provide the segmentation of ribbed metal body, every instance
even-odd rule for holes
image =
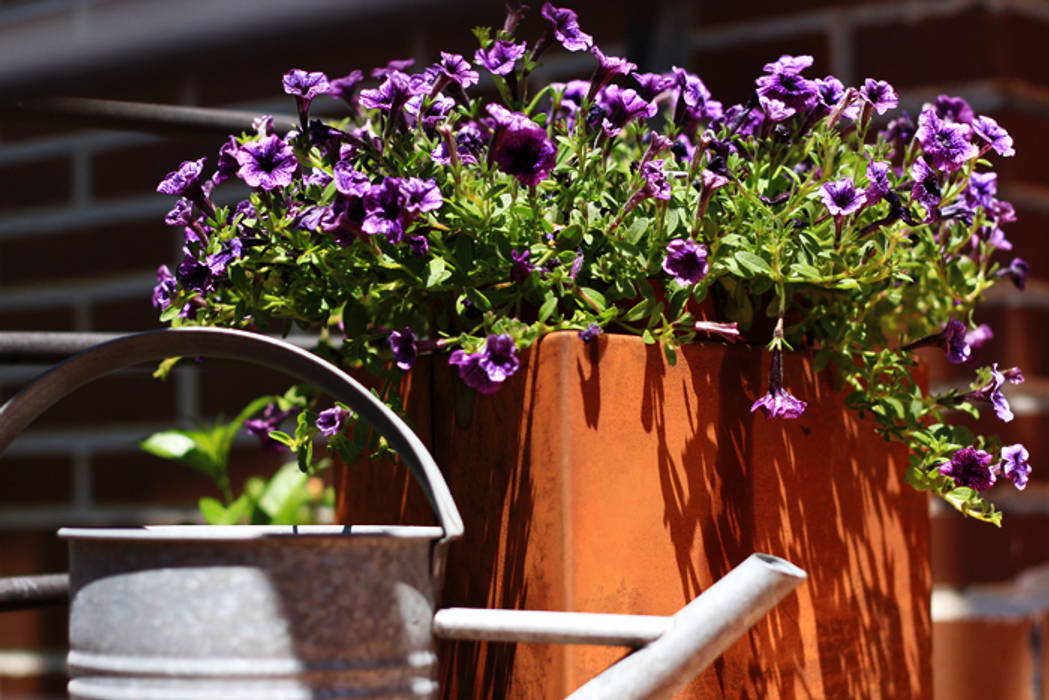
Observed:
[[[70,696],[77,699],[196,700],[343,698],[429,698],[437,696],[436,660],[432,622],[435,602],[431,572],[431,546],[443,533],[440,528],[414,527],[235,527],[186,526],[127,530],[60,530],[70,543],[71,563],[70,650]]]

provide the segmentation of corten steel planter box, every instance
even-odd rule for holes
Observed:
[[[671,614],[756,550],[784,557],[810,572],[808,581],[688,687],[680,698],[931,698],[931,637],[927,499],[904,483],[906,449],[890,446],[846,409],[828,374],[815,374],[807,357],[790,353],[784,358],[785,386],[809,405],[801,419],[770,421],[749,412],[750,403],[767,389],[768,353],[743,346],[698,345],[680,349],[676,366],[667,364],[661,349],[629,336],[605,335],[589,346],[569,332],[549,335],[522,356],[522,368],[496,395],[482,396],[465,386],[442,356],[419,364],[410,376],[409,407],[417,432],[428,437],[463,513],[467,535],[451,552],[442,604],[599,612]],[[445,642],[442,652],[442,688],[448,697],[560,698],[624,655],[627,649]],[[357,465],[341,474],[339,513],[345,522],[372,522],[394,501],[410,522],[428,522],[424,499],[410,487],[382,490],[383,465]]]

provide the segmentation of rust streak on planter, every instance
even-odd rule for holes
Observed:
[[[797,421],[768,421],[748,409],[766,389],[768,354],[739,346],[697,345],[680,349],[676,366],[668,365],[660,348],[631,337],[607,335],[588,347],[571,332],[548,335],[523,355],[522,369],[494,396],[475,395],[439,357],[413,370],[412,416],[426,425],[435,458],[444,471],[465,520],[466,536],[451,549],[443,605],[667,615],[682,607],[755,550],[787,558],[809,572],[809,580],[678,696],[684,698],[760,698],[931,697],[927,500],[904,483],[905,449],[890,446],[846,409],[828,374],[817,375],[804,355],[785,356],[785,386],[809,406]],[[443,691],[448,698],[561,698],[629,651],[625,649],[527,644],[448,642],[442,652]],[[405,491],[404,480],[383,488],[386,465],[357,466],[340,498],[339,513],[349,523],[371,522],[378,507],[400,512],[406,522],[429,523],[421,495]]]

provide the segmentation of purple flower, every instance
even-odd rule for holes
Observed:
[[[557,147],[549,138],[545,129],[539,126],[520,113],[510,113],[505,110],[493,110],[494,105],[489,105],[489,112],[497,119],[497,125],[490,151],[490,157],[500,170],[515,177],[524,185],[534,185],[548,177],[556,162]]]
[[[867,78],[863,87],[859,88],[859,94],[861,99],[870,105],[876,113],[880,115],[891,109],[895,109],[898,105],[898,95],[890,84],[884,81]]]
[[[190,226],[193,222],[193,204],[187,199],[183,197],[177,200],[175,206],[165,215],[165,223],[170,226]]]
[[[964,395],[964,399],[968,401],[985,401],[991,403],[998,418],[1004,422],[1011,422],[1014,416],[1009,404],[1002,391],[1006,378],[1004,374],[998,370],[997,362],[991,365],[991,376],[987,384]]]
[[[767,97],[763,95],[759,95],[758,100],[762,111],[768,122],[773,123],[786,120],[795,114],[797,110],[793,107],[787,105],[783,102],[779,100]]]
[[[644,184],[642,188],[642,192],[646,197],[650,197],[664,201],[668,201],[671,197],[671,189],[664,172],[663,167],[664,161],[659,159],[646,162],[641,169],[641,173],[644,180]]]
[[[926,221],[932,221],[936,216],[941,197],[941,191],[937,173],[919,156],[911,167],[910,175],[914,183],[911,193],[911,198],[926,210]]]
[[[1021,443],[1001,447],[1001,461],[998,466],[1005,478],[1011,480],[1018,490],[1023,490],[1027,484],[1032,469],[1029,463],[1029,453]]]
[[[946,351],[948,361],[952,363],[962,363],[968,360],[971,353],[971,349],[966,340],[966,328],[964,323],[951,318],[941,332],[927,336],[901,347],[902,351],[908,351],[925,346],[936,346]]]
[[[865,191],[866,203],[869,206],[876,204],[888,193],[890,186],[888,179],[888,173],[891,167],[890,163],[882,161],[871,161],[866,168],[866,173],[868,180],[868,186]]]
[[[424,179],[411,177],[401,181],[401,189],[405,196],[404,207],[405,211],[413,217],[419,214],[439,209],[443,205],[444,199],[434,179]]]
[[[694,331],[720,335],[732,343],[741,338],[737,322],[732,322],[728,323],[707,321],[696,321],[694,324]]]
[[[416,337],[411,328],[406,326],[402,331],[394,331],[390,333],[389,340],[395,362],[397,367],[406,371],[412,368],[418,356],[418,350],[416,342]]]
[[[997,174],[993,172],[982,173],[973,171],[970,175],[968,186],[964,193],[965,202],[972,210],[977,207],[992,208],[997,190]]]
[[[662,264],[662,268],[665,272],[673,277],[677,284],[684,286],[697,283],[707,274],[709,267],[707,260],[708,252],[704,245],[695,243],[692,239],[676,239],[669,242],[666,247],[666,256]]]
[[[282,76],[282,83],[286,94],[294,95],[302,129],[306,129],[308,121],[308,113],[312,101],[316,96],[326,93],[329,89],[329,82],[326,75],[322,72],[309,72],[299,69],[293,69]]]
[[[277,430],[282,422],[296,413],[296,409],[292,408],[286,411],[279,411],[276,403],[269,403],[261,414],[244,422],[245,429],[259,440],[264,450],[268,453],[282,452],[286,447],[269,437],[269,433]]]
[[[825,183],[820,189],[820,195],[823,202],[831,214],[836,217],[846,216],[855,212],[862,208],[866,201],[866,196],[863,190],[856,190],[855,183],[848,176],[835,181]]]
[[[989,325],[985,324],[980,324],[974,329],[966,333],[965,338],[965,342],[974,350],[979,348],[994,337],[993,331]]]
[[[593,42],[592,36],[581,31],[576,13],[572,10],[553,7],[550,3],[546,1],[541,10],[541,15],[552,23],[555,37],[565,49],[572,52],[589,49]]]
[[[157,192],[174,196],[184,197],[200,208],[208,216],[214,216],[214,210],[202,181],[202,170],[207,158],[201,158],[195,161],[183,161],[177,170],[168,173],[156,188]]]
[[[828,112],[838,105],[845,94],[845,89],[841,81],[834,76],[829,75],[822,79],[816,79],[813,81],[816,87],[817,103],[822,112]]]
[[[800,71],[812,64],[812,56],[802,56],[796,57],[784,55],[776,62],[765,65],[766,74],[759,77],[756,81],[758,94],[768,99],[777,100],[798,111],[805,111],[815,105],[818,99],[818,93],[816,84],[800,75]]]
[[[973,121],[974,113],[970,105],[965,99],[941,94],[934,101],[932,108],[939,117],[951,122],[968,124]]]
[[[675,122],[680,125],[686,117],[691,120],[717,119],[723,117],[723,107],[721,102],[710,99],[712,95],[700,78],[679,67],[673,67],[672,72],[674,83],[678,89],[678,98],[683,106],[683,111],[680,104],[675,110]]]
[[[997,273],[1000,276],[1008,276],[1016,287],[1016,288],[1024,291],[1029,272],[1029,264],[1021,258],[1014,258],[1008,267],[1001,270]]]
[[[1005,129],[1000,126],[992,117],[980,116],[972,121],[972,129],[977,136],[984,141],[985,145],[982,150],[984,152],[989,149],[993,149],[999,156],[1008,157],[1015,155],[1012,138]]]
[[[598,59],[599,64],[591,78],[587,99],[591,99],[614,77],[620,75],[628,75],[637,69],[637,65],[623,58],[606,55],[594,44],[590,49],[590,53]]]
[[[932,167],[950,172],[960,169],[965,163],[979,155],[979,149],[970,141],[972,129],[969,125],[950,122],[940,119],[933,109],[926,109],[919,115],[918,128],[915,134],[922,148],[924,154],[928,157]]]
[[[676,84],[675,78],[671,75],[656,73],[638,73],[634,72],[633,77],[639,86],[639,93],[643,99],[650,101],[654,101],[658,95]]]
[[[338,406],[334,406],[320,412],[315,422],[317,428],[325,437],[334,437],[342,432],[351,415],[349,410]]]
[[[356,110],[357,106],[357,88],[364,78],[362,70],[356,69],[344,77],[332,80],[329,83],[327,94],[334,98],[343,100],[351,109]]]
[[[460,127],[455,134],[456,153],[461,164],[472,164],[477,162],[477,157],[484,147],[484,142],[480,130],[471,122]],[[436,162],[443,165],[449,165],[451,160],[447,143],[443,141],[431,152],[431,158]]]
[[[431,94],[438,92],[449,83],[454,82],[464,89],[477,84],[479,80],[479,73],[472,69],[468,61],[461,55],[441,51],[441,61],[431,66],[437,78],[434,85],[431,89]]]
[[[367,175],[357,170],[351,162],[341,159],[333,168],[333,178],[337,191],[343,194],[363,197],[371,186]]]
[[[161,265],[156,271],[157,285],[153,288],[152,301],[153,307],[160,309],[166,308],[177,289],[177,283],[175,278],[166,265]]]
[[[212,176],[212,182],[216,185],[235,176],[239,166],[236,156],[239,146],[234,136],[229,136],[227,141],[220,148],[215,172]]]
[[[370,235],[383,233],[389,242],[395,244],[400,242],[403,238],[408,220],[408,214],[406,210],[407,197],[401,186],[402,179],[394,177],[386,177],[381,183],[370,187],[364,197],[363,202],[366,214],[361,227],[363,232]]]
[[[385,66],[373,68],[370,74],[371,78],[384,78],[395,72],[403,72],[414,65],[415,59],[395,59],[389,61]]]
[[[405,104],[404,111],[409,118],[408,122],[411,127],[420,119],[426,128],[432,128],[445,119],[455,105],[455,100],[439,94],[434,96],[423,112],[424,95],[412,96]]]
[[[782,351],[777,347],[772,353],[772,358],[770,364],[769,387],[768,392],[753,403],[750,409],[752,413],[761,408],[767,420],[783,418],[790,419],[796,419],[802,415],[807,406],[806,402],[796,398],[782,387]]]
[[[510,276],[511,281],[519,283],[525,280],[535,269],[533,264],[529,262],[530,254],[530,250],[525,250],[520,252],[513,248],[510,252],[512,261]]]
[[[1021,371],[1018,367],[1013,367],[1003,371],[1003,375],[1006,379],[1008,381],[1013,384],[1021,384],[1025,381]]]
[[[649,118],[656,114],[657,106],[653,103],[646,101],[634,90],[629,88],[625,89],[613,84],[607,86],[598,93],[597,100],[599,106],[605,110],[605,116],[602,120],[602,128],[606,136],[610,138],[617,136],[620,132],[632,119]]]
[[[890,141],[898,140],[905,146],[909,144],[915,133],[916,127],[912,118],[907,112],[902,112],[900,116],[889,122],[883,134],[886,141]]]
[[[286,187],[291,184],[292,178],[299,166],[293,150],[289,145],[276,135],[269,135],[258,140],[244,143],[237,152],[236,157],[241,166],[236,174],[251,187],[269,191],[279,187]]]
[[[997,478],[991,466],[993,459],[990,454],[973,446],[969,446],[956,451],[949,462],[942,463],[939,467],[939,474],[952,478],[957,486],[967,487],[982,493],[992,487]]]
[[[377,89],[361,90],[359,101],[365,108],[381,110],[391,115],[398,115],[405,104],[410,98],[428,93],[428,86],[422,81],[394,69],[386,75],[384,80]]]
[[[460,377],[465,383],[481,393],[488,394],[496,393],[506,379],[517,371],[520,363],[516,353],[516,347],[512,338],[505,334],[497,335],[492,334],[487,337],[484,349],[480,352],[467,354],[462,349],[452,352],[448,363],[458,366]]]
[[[579,338],[585,343],[592,343],[602,332],[601,326],[596,323],[592,323],[585,329],[578,332]]]
[[[524,42],[517,44],[502,40],[498,40],[487,50],[478,48],[473,60],[494,75],[506,75],[512,72],[517,61],[525,54],[526,46]]]

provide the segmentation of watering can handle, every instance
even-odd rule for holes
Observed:
[[[189,327],[149,331],[123,336],[87,349],[60,363],[38,377],[0,408],[0,454],[30,424],[49,407],[82,385],[113,372],[138,364],[157,361],[176,356],[202,356],[243,361],[281,371],[320,390],[348,406],[382,435],[410,469],[430,501],[444,534],[442,542],[462,537],[463,523],[444,478],[425,446],[403,420],[354,379],[332,364],[307,351],[283,341],[255,333],[237,330],[205,327]]]

